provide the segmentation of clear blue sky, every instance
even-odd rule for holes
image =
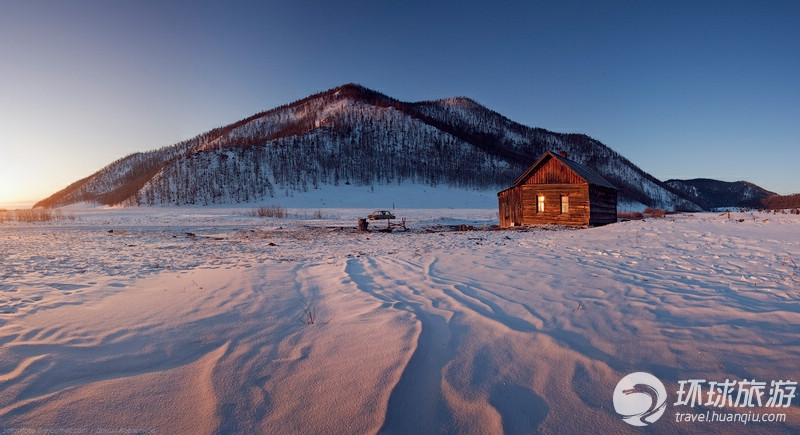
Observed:
[[[38,200],[130,153],[165,146],[250,115],[352,81],[408,102],[465,95],[520,123],[555,131],[584,133],[598,139],[660,179],[707,177],[730,181],[745,179],[782,194],[800,193],[800,1],[546,1],[334,1],[216,2],[194,1],[72,1],[0,0],[0,203]]]

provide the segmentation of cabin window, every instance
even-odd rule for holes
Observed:
[[[545,208],[545,199],[544,195],[538,195],[537,198],[537,212],[541,213],[544,212]]]
[[[569,196],[567,195],[562,195],[561,198],[561,214],[565,214],[569,213]]]

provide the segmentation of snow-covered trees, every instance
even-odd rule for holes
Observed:
[[[518,124],[466,98],[414,103],[404,103],[356,85],[345,85],[210,131],[174,146],[132,155],[113,163],[96,174],[78,182],[38,204],[53,207],[79,201],[91,201],[109,204],[205,204],[259,201],[283,193],[306,191],[325,185],[353,184],[366,186],[408,182],[433,186],[442,185],[480,190],[499,190],[509,186],[537,158],[547,150],[566,151],[571,159],[591,166],[620,187],[620,195],[657,207],[666,208],[685,199],[601,143],[584,135],[560,134]]]

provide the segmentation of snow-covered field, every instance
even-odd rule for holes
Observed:
[[[766,407],[773,381],[800,381],[800,215],[750,213],[678,215],[580,230],[550,228],[492,231],[496,209],[394,210],[408,221],[409,232],[356,233],[356,220],[372,210],[321,209],[322,219],[313,219],[316,210],[296,210],[300,216],[283,219],[249,217],[244,209],[137,208],[64,211],[75,219],[34,224],[0,223],[0,433],[55,430],[178,433],[570,433],[640,433],[616,413],[612,396],[619,379],[638,370],[654,374],[667,388],[666,413],[648,429],[658,433],[697,432],[796,433],[800,428],[799,399],[788,397],[788,407]],[[713,405],[713,390],[702,390],[702,404],[680,404],[681,381],[764,383],[762,406],[744,407],[733,402]],[[695,421],[708,411],[723,414],[784,414],[784,423]],[[449,231],[450,225],[472,224],[474,231]],[[694,414],[694,421],[678,421],[677,414]]]

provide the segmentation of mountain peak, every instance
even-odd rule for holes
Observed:
[[[353,83],[349,83],[321,93],[311,97],[329,97],[342,98],[340,97],[350,98],[357,101],[362,101],[374,104],[390,104],[398,101],[386,95],[358,84]]]
[[[467,97],[455,97],[438,100],[437,102],[443,105],[448,106],[460,107],[465,108],[469,108],[482,107],[479,103]]]
[[[423,186],[445,186],[490,191],[506,188],[546,150],[555,148],[567,151],[573,161],[590,166],[619,188],[621,196],[655,208],[697,209],[696,204],[640,169],[601,143],[585,136],[559,134],[518,124],[466,97],[407,103],[354,83],[348,83],[209,131],[170,147],[134,154],[114,162],[86,179],[80,180],[36,205],[54,207],[81,201],[127,205],[248,203],[269,200],[338,185],[365,186],[408,183]]]
[[[356,83],[348,83],[343,85],[339,86],[328,91],[327,92],[335,94],[343,93],[355,93],[372,92],[376,92],[361,85]]]

